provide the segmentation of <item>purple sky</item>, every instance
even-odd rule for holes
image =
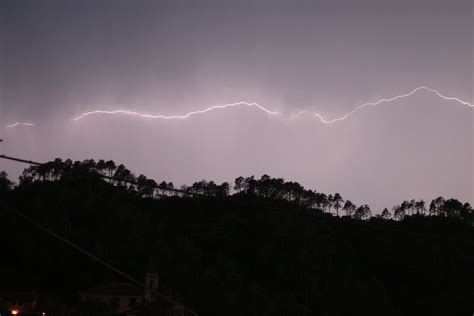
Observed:
[[[474,109],[455,101],[448,101],[423,90],[409,97],[362,109],[346,120],[327,125],[311,114],[317,112],[329,119],[340,117],[359,105],[407,93],[419,86],[428,86],[446,95],[474,104],[473,89],[473,5],[471,1],[324,1],[317,2],[228,1],[4,1],[0,2],[0,126],[23,121],[37,125],[0,128],[0,153],[41,161],[57,157],[77,159],[94,158],[112,159],[129,167],[133,172],[180,185],[200,180],[232,181],[235,177],[268,174],[299,182],[306,187],[328,193],[338,192],[355,203],[368,203],[376,210],[412,198],[430,199],[439,195],[473,202],[474,162]],[[99,115],[76,121],[71,120],[85,111],[123,109],[150,114],[177,115],[238,101],[256,102],[281,115],[273,116],[253,107],[236,107],[212,111],[183,120],[142,119],[138,117]],[[0,160],[0,167],[16,178],[25,166]]]

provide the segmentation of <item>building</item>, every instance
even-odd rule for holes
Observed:
[[[137,309],[144,309],[156,311],[161,311],[156,315],[161,315],[162,311],[169,315],[182,315],[182,307],[172,304],[168,301],[164,300],[161,294],[166,293],[166,297],[173,297],[173,301],[180,301],[177,294],[165,288],[159,287],[159,276],[155,269],[152,269],[153,265],[151,259],[145,279],[145,288],[131,283],[123,282],[116,282],[103,284],[99,286],[84,290],[79,292],[80,303],[105,303],[112,309],[115,314],[122,315],[135,315]]]
[[[12,315],[30,315],[37,314],[35,310],[37,302],[37,298],[36,294],[32,291],[7,291],[3,292],[0,292],[0,306],[2,310]]]
[[[134,284],[114,282],[101,285],[79,292],[81,302],[92,301],[107,303],[113,308],[115,313],[120,314],[125,314],[129,311],[133,310],[136,306],[138,304],[142,303],[144,296],[143,288]]]

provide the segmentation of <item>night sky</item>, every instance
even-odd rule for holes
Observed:
[[[339,192],[354,203],[369,203],[375,212],[407,199],[422,198],[428,201],[439,195],[474,203],[474,109],[459,102],[446,100],[423,89],[410,96],[364,108],[342,121],[324,125],[313,113],[318,113],[328,120],[343,116],[359,105],[405,94],[420,86],[435,89],[444,95],[473,104],[474,46],[473,42],[474,6],[471,1],[328,1],[299,2],[281,1],[8,1],[0,0],[0,139],[0,153],[44,162],[57,157],[75,159],[111,159],[124,164],[137,175],[142,173],[159,181],[173,181],[176,186],[202,180],[233,181],[234,177],[266,174],[299,182],[306,187],[327,193]],[[155,115],[184,115],[189,112],[241,101],[254,102],[280,114],[272,115],[254,106],[238,106],[218,109],[184,119],[154,119],[125,115],[91,115],[77,121],[72,119],[87,111],[120,109]],[[0,167],[15,179],[25,166],[0,160]],[[4,127],[15,122],[31,123],[35,126]]]

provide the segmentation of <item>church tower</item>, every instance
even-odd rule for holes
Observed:
[[[156,293],[158,289],[159,280],[159,276],[153,261],[153,257],[150,257],[150,260],[145,280],[145,286],[146,284],[145,293],[145,300],[148,301],[154,300],[155,296],[156,298]]]

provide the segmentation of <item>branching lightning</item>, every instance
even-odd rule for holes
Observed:
[[[432,93],[445,100],[450,101],[455,101],[469,107],[474,107],[474,105],[468,102],[459,99],[455,97],[449,97],[442,94],[437,90],[429,88],[425,86],[421,86],[414,89],[408,93],[399,95],[392,98],[386,99],[381,99],[375,102],[368,102],[360,105],[356,107],[348,113],[338,118],[333,119],[329,120],[326,119],[318,113],[314,113],[314,117],[315,116],[320,119],[321,123],[330,124],[340,121],[342,121],[349,117],[359,110],[360,110],[368,106],[376,106],[382,103],[394,101],[403,98],[408,97],[418,92],[423,90]]]
[[[76,121],[84,118],[91,115],[104,114],[123,114],[141,117],[141,118],[164,119],[186,119],[190,117],[198,114],[202,114],[218,109],[222,109],[239,106],[250,106],[255,107],[269,114],[274,115],[279,115],[279,112],[271,111],[260,105],[256,103],[243,102],[239,102],[222,105],[212,106],[203,110],[193,111],[183,115],[173,115],[169,116],[163,115],[159,115],[143,114],[138,112],[125,110],[111,110],[113,111],[99,110],[86,112],[75,118]]]
[[[12,124],[5,125],[5,128],[13,128],[19,126],[33,126],[37,125],[33,123],[17,122],[16,123],[12,123]]]
[[[116,114],[122,114],[141,117],[139,118],[164,119],[186,119],[198,114],[203,114],[218,109],[222,109],[239,106],[250,106],[255,107],[262,111],[275,116],[281,114],[278,112],[272,111],[257,103],[252,102],[252,103],[242,101],[223,105],[212,106],[203,110],[194,111],[181,115],[161,115],[143,114],[135,111],[123,110],[97,110],[83,113],[79,116],[74,118],[75,122],[91,115],[107,114],[111,115]],[[312,114],[325,124],[330,124],[345,120],[358,111],[368,106],[376,106],[383,103],[395,101],[399,99],[411,96],[420,91],[426,91],[432,93],[445,100],[450,101],[455,101],[469,107],[474,107],[474,105],[468,102],[459,99],[455,97],[449,97],[442,94],[437,90],[429,88],[425,86],[420,86],[407,93],[390,98],[384,98],[374,102],[369,102],[356,106],[353,110],[338,118],[331,119],[327,119],[317,112]],[[301,111],[299,115],[303,114],[306,111]]]
[[[72,120],[78,121],[87,117],[95,115],[123,115],[136,116],[140,118],[173,120],[174,119],[187,119],[193,116],[207,113],[214,110],[245,106],[257,108],[257,109],[273,116],[280,116],[279,112],[270,110],[260,104],[252,102],[239,101],[241,102],[232,103],[221,105],[212,106],[202,110],[193,111],[182,115],[158,115],[146,114],[134,111],[121,109],[115,110],[96,110],[83,113]],[[311,113],[323,123],[326,124],[332,124],[347,119],[358,111],[366,107],[373,106],[377,106],[383,103],[387,103],[411,96],[421,91],[425,91],[434,94],[440,98],[449,101],[454,101],[468,107],[474,107],[474,104],[462,100],[456,97],[452,97],[446,96],[437,90],[429,88],[425,86],[420,86],[407,93],[398,95],[391,98],[384,98],[374,102],[368,102],[357,106],[349,112],[338,118],[328,119],[317,113]],[[5,125],[6,128],[11,128],[19,126],[33,126],[37,125],[33,123],[17,122],[16,123]],[[295,116],[300,116],[308,112],[302,111]]]

